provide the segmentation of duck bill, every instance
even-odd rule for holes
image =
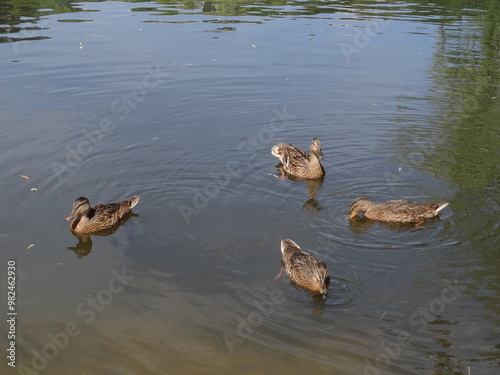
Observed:
[[[65,220],[68,221],[75,217],[76,216],[77,216],[76,212],[74,211],[72,211],[68,217],[67,216]]]
[[[349,220],[355,217],[356,215],[357,217],[357,213],[355,212],[351,212],[347,217],[346,215],[346,219],[350,219]]]
[[[325,295],[326,295],[328,290],[328,285],[327,287],[326,283],[322,283],[320,286],[319,290],[320,294]]]
[[[324,153],[323,155],[322,150],[318,150],[318,156],[320,159],[324,159]]]

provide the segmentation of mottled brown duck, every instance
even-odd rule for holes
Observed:
[[[271,153],[278,158],[282,164],[280,180],[285,180],[285,172],[292,176],[300,179],[311,180],[322,178],[326,172],[320,162],[324,157],[320,140],[317,138],[313,138],[310,144],[310,154],[297,148],[291,144],[279,143],[272,148]]]
[[[83,234],[88,234],[101,231],[110,228],[122,219],[138,202],[140,197],[138,196],[134,196],[130,198],[116,203],[104,204],[100,203],[91,207],[89,201],[86,197],[81,197],[75,200],[72,211],[66,219],[67,221],[71,220],[69,225],[71,230],[76,233]]]
[[[293,241],[289,239],[283,239],[281,242],[281,247],[283,262],[284,266],[276,277],[276,280],[280,278],[284,269],[291,281],[297,285],[312,292],[325,295],[330,284],[330,278],[328,269],[325,263],[318,261],[315,257],[304,251]]]
[[[424,220],[436,217],[441,210],[450,203],[420,203],[403,200],[393,200],[377,204],[375,204],[365,198],[361,197],[354,200],[351,204],[350,209],[349,218],[353,218],[359,213],[363,213],[364,217],[373,220],[384,222],[417,223],[422,223]]]

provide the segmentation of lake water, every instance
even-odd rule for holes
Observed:
[[[490,375],[500,371],[500,242],[499,99],[500,1],[356,1],[86,2],[4,1],[0,7],[0,42],[1,173],[0,227],[1,302],[7,312],[7,266],[15,261],[16,281],[15,370],[4,356],[1,374],[389,374]],[[345,219],[351,201],[362,195],[378,203],[392,198],[449,203],[438,218],[420,226],[399,226]],[[117,201],[135,195],[142,197],[125,223],[111,236],[74,237],[65,220],[76,197],[87,196],[92,204]],[[280,239],[289,237],[328,265],[333,281],[325,301],[291,285],[286,277],[274,280],[281,266]],[[323,141],[325,180],[311,183],[275,179],[277,160],[269,151],[276,142],[290,142],[305,150],[314,136]],[[8,322],[0,328],[2,348],[9,348]]]

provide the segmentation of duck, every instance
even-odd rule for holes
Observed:
[[[326,295],[330,282],[330,278],[328,269],[325,263],[319,261],[312,255],[304,251],[291,239],[281,239],[281,249],[284,268],[283,266],[275,279],[279,279],[284,269],[289,279],[295,284],[316,294]]]
[[[72,211],[66,220],[70,221],[69,226],[72,232],[79,234],[86,234],[98,232],[110,228],[122,219],[138,202],[140,198],[139,196],[134,196],[130,198],[116,203],[104,204],[100,203],[93,206],[90,205],[89,200],[85,197],[80,197],[75,200]]]
[[[415,223],[423,223],[424,220],[436,217],[440,211],[448,205],[448,202],[440,203],[423,203],[413,202],[406,200],[392,200],[377,204],[376,205],[364,197],[359,197],[352,202],[350,208],[349,219],[353,218],[359,213],[363,213],[364,217],[373,220],[384,222]]]
[[[317,138],[313,138],[310,144],[310,154],[308,154],[304,151],[297,148],[291,144],[279,143],[272,147],[271,151],[272,155],[278,157],[282,165],[280,180],[285,180],[285,172],[296,178],[307,180],[313,180],[322,178],[325,174],[325,171],[319,160],[324,158],[321,141]]]

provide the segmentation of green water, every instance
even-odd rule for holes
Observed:
[[[0,227],[0,300],[8,314],[8,265],[15,261],[16,284],[15,365],[6,356],[0,365],[2,374],[304,374],[495,374],[500,366],[499,212],[500,196],[499,85],[500,7],[499,1],[421,1],[159,2],[64,2],[27,0],[0,2],[0,168],[1,174]],[[377,203],[392,199],[449,202],[438,218],[420,226],[387,225],[363,220],[345,220],[351,201],[362,195]],[[142,198],[125,223],[109,236],[75,237],[64,220],[77,197],[87,196],[92,204],[117,201],[138,194]],[[325,301],[291,285],[286,277],[274,280],[281,266],[280,239],[289,237],[328,265],[333,280]],[[269,151],[276,142],[290,142],[305,150],[313,137],[322,139],[326,177],[313,183],[275,179],[277,161]],[[0,328],[1,348],[10,348],[9,314]]]

